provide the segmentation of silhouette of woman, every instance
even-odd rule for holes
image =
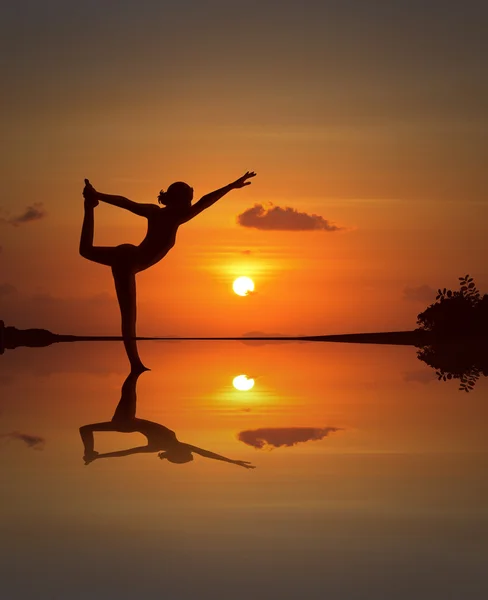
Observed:
[[[84,447],[84,456],[85,466],[100,458],[122,457],[134,454],[159,452],[158,457],[174,463],[181,464],[193,461],[193,454],[198,454],[204,457],[226,462],[250,469],[256,468],[247,461],[233,460],[206,450],[178,441],[174,432],[163,425],[147,420],[136,418],[136,405],[137,401],[136,390],[137,381],[141,372],[131,372],[122,385],[121,398],[111,421],[82,426],[79,430]],[[94,450],[94,431],[105,431],[125,433],[141,432],[147,439],[147,445],[118,451],[100,454]]]
[[[152,204],[137,203],[121,196],[99,193],[85,178],[84,199],[84,216],[79,247],[80,255],[91,261],[111,267],[118,301],[120,306],[122,335],[132,370],[136,372],[147,370],[139,357],[136,340],[136,290],[135,275],[160,261],[174,245],[178,228],[182,224],[192,219],[232,190],[251,185],[249,179],[255,176],[255,172],[248,172],[232,183],[208,194],[192,205],[193,188],[183,182],[172,183],[166,192],[161,190],[157,200],[163,207]],[[93,246],[94,230],[94,209],[100,201],[125,209],[148,219],[148,226],[145,238],[139,245],[125,244],[114,247]]]

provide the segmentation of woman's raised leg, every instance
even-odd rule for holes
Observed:
[[[119,267],[113,267],[112,270],[121,316],[121,324],[123,341],[131,366],[131,370],[135,373],[142,372],[149,369],[143,365],[138,353],[136,335],[136,319],[137,315],[136,304],[136,289],[135,274],[132,270]]]
[[[117,260],[119,255],[119,250],[115,247],[97,247],[93,245],[94,235],[94,209],[96,205],[91,198],[86,198],[84,205],[84,216],[81,233],[79,249],[80,255],[89,260],[97,263],[109,266],[113,266]]]

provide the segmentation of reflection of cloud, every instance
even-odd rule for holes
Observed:
[[[263,230],[300,231],[307,231],[318,230],[330,232],[337,231],[343,229],[331,223],[322,216],[300,212],[293,208],[270,205],[270,208],[266,208],[261,204],[257,204],[237,216],[237,221],[241,226]]]
[[[238,439],[246,444],[254,447],[260,449],[267,447],[276,448],[285,446],[289,447],[309,441],[317,441],[326,437],[331,433],[342,430],[339,428],[331,427],[321,428],[299,427],[291,427],[289,428],[262,428],[254,430],[241,431],[238,435]]]
[[[9,440],[18,440],[23,442],[29,447],[36,450],[43,450],[45,443],[45,439],[39,436],[31,435],[16,431],[4,434],[0,434],[0,439]]]
[[[405,372],[403,378],[405,382],[415,382],[425,384],[427,384],[437,379],[436,373],[431,369],[420,369],[413,371]]]
[[[10,224],[16,227],[29,222],[39,220],[45,217],[47,214],[42,203],[34,203],[33,205],[26,207],[23,213],[19,215],[11,217],[3,218],[1,220],[6,223]]]
[[[15,287],[11,284],[7,283],[2,283],[4,284],[0,284],[0,297],[11,295],[16,293],[17,291]]]
[[[417,287],[408,287],[404,288],[403,293],[403,299],[408,301],[415,302],[420,302],[425,303],[434,301],[436,296],[436,290],[425,284]]]

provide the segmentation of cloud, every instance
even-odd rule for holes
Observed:
[[[23,442],[30,448],[37,450],[43,450],[45,443],[45,439],[39,436],[32,435],[16,431],[4,434],[0,434],[0,439],[9,440],[18,440]]]
[[[291,427],[289,428],[262,428],[254,430],[241,431],[238,435],[238,439],[246,444],[254,447],[258,449],[263,449],[267,447],[275,448],[282,447],[291,447],[297,444],[312,441],[317,441],[326,437],[331,433],[342,430],[339,428],[332,427],[320,428],[298,427]]]
[[[241,250],[241,254],[245,255],[249,255],[252,254],[252,250],[247,249],[242,251]]]
[[[423,303],[432,302],[435,300],[436,292],[433,288],[425,284],[417,287],[405,287],[403,291],[403,299],[412,302],[419,302]]]
[[[16,293],[17,291],[15,287],[11,284],[7,283],[2,283],[4,284],[0,284],[0,297],[12,295]]]
[[[237,223],[244,227],[253,228],[264,230],[289,231],[309,231],[318,230],[330,232],[338,231],[344,229],[333,224],[321,216],[313,214],[312,215],[302,212],[290,207],[281,207],[270,204],[270,208],[266,208],[261,204],[257,204],[237,216]]]
[[[47,215],[47,213],[44,208],[43,203],[34,203],[33,205],[26,207],[23,213],[19,215],[0,219],[3,222],[17,227],[26,223],[42,219]]]

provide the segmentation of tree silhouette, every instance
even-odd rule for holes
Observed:
[[[455,291],[445,288],[438,290],[435,302],[419,315],[417,320],[418,330],[432,333],[433,337],[432,343],[420,349],[417,354],[418,358],[436,370],[437,379],[444,381],[455,379],[460,381],[459,391],[471,392],[481,375],[488,376],[488,346],[486,340],[488,332],[488,295],[481,295],[472,277],[468,275],[459,278],[460,289]]]
[[[439,289],[434,303],[417,316],[418,330],[431,332],[442,338],[448,337],[450,338],[462,336],[475,336],[480,337],[488,334],[488,294],[482,296],[472,277],[468,275],[459,278],[461,288],[455,292],[450,289]]]

